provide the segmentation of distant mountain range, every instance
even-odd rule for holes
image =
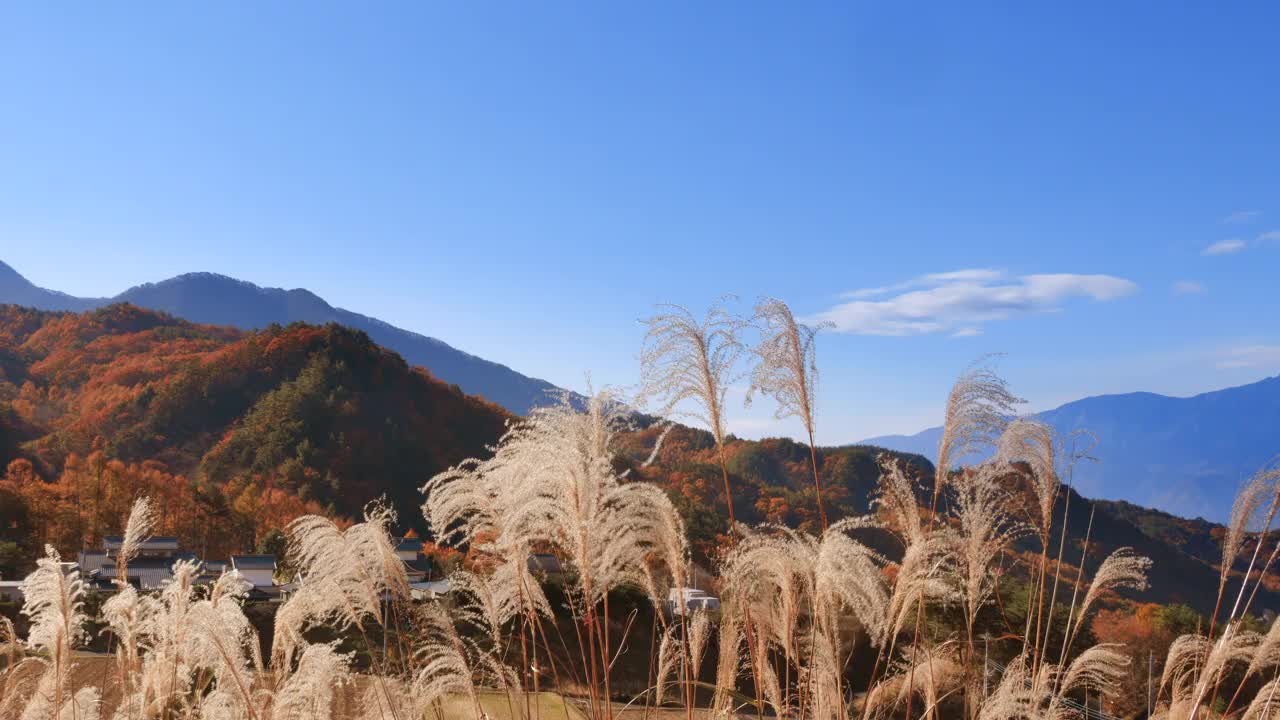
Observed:
[[[13,304],[44,310],[83,311],[117,303],[129,303],[142,308],[161,311],[192,322],[231,326],[243,329],[259,329],[274,324],[287,325],[296,321],[314,324],[336,323],[366,332],[373,341],[402,355],[408,363],[428,368],[434,376],[460,387],[467,394],[480,396],[522,416],[533,407],[555,401],[559,388],[541,379],[527,377],[506,366],[468,354],[434,338],[405,330],[368,316],[331,306],[324,299],[305,289],[266,288],[214,273],[188,273],[161,282],[139,285],[110,298],[83,298],[36,286],[0,260],[0,304]]]
[[[1280,452],[1280,375],[1249,384],[1182,398],[1143,392],[1089,397],[1038,414],[1038,418],[1065,434],[1085,428],[1097,436],[1098,443],[1091,454],[1097,460],[1078,463],[1073,482],[1084,496],[1123,500],[1186,517],[1200,517],[1219,522],[1226,520],[1239,485]],[[911,436],[895,435],[866,439],[862,443],[919,454],[934,461],[941,428],[931,428]]]

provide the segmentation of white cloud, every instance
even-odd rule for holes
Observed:
[[[1219,353],[1216,367],[1220,369],[1230,369],[1268,367],[1280,367],[1280,345],[1246,345],[1226,349]]]
[[[886,286],[866,288],[843,293],[839,297],[850,299],[856,299],[880,296],[915,288],[928,287],[953,282],[971,281],[978,282],[987,282],[997,280],[1003,276],[1003,272],[993,269],[974,268],[947,272],[926,274],[907,281]]]
[[[1237,253],[1245,249],[1246,245],[1245,241],[1238,239],[1228,239],[1220,241],[1214,243],[1202,250],[1201,255],[1208,256],[1224,255]]]
[[[1262,233],[1258,236],[1257,241],[1260,244],[1266,244],[1280,242],[1280,230],[1275,230]]]
[[[918,286],[912,281],[893,285],[858,289],[853,291],[844,292],[839,295],[842,299],[854,299],[874,297],[888,294]]]
[[[1237,211],[1230,214],[1222,219],[1220,223],[1227,224],[1241,224],[1250,222],[1256,219],[1262,215],[1262,211],[1256,210],[1246,210],[1242,211]]]
[[[756,418],[745,418],[737,417],[729,420],[727,424],[729,431],[739,435],[750,434],[758,434],[770,432],[777,433],[783,424],[775,420]]]
[[[1134,292],[1137,286],[1129,280],[1108,275],[1040,274],[1012,277],[995,270],[962,270],[953,272],[925,275],[905,283],[845,294],[853,301],[839,304],[815,316],[816,320],[833,322],[835,331],[855,334],[901,336],[948,332],[954,337],[969,337],[979,334],[986,323],[1026,313],[1056,311],[1068,298],[1083,297],[1099,301],[1112,300]],[[878,300],[864,299],[876,296],[889,296]]]
[[[1179,280],[1173,284],[1173,292],[1177,295],[1194,295],[1207,293],[1207,288],[1202,284],[1198,282],[1189,280]]]
[[[991,269],[966,269],[955,271],[929,274],[922,276],[924,284],[929,284],[955,282],[993,282],[1002,278],[1004,274],[1000,271]]]

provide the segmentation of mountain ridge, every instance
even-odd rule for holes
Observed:
[[[84,298],[36,286],[10,266],[0,260],[0,302],[43,310],[81,312],[122,302],[167,313],[197,323],[229,326],[250,330],[299,322],[322,324],[333,322],[366,332],[375,342],[399,353],[411,364],[426,367],[440,379],[459,386],[466,394],[479,395],[521,416],[532,408],[553,402],[563,390],[544,380],[523,375],[508,366],[460,350],[439,339],[401,328],[373,317],[334,306],[314,292],[303,288],[266,287],[222,274],[205,271],[185,273],[164,280],[136,285],[110,298]]]
[[[1181,398],[1143,391],[1089,396],[1034,414],[1064,436],[1087,429],[1099,441],[1090,453],[1098,461],[1078,463],[1074,480],[1085,495],[1161,509],[1176,515],[1220,522],[1227,517],[1236,488],[1276,455],[1280,441],[1280,375]],[[933,427],[911,435],[886,435],[860,441],[935,459],[941,428]]]

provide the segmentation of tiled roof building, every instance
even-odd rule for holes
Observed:
[[[172,578],[172,565],[181,560],[200,562],[194,553],[178,551],[175,540],[171,548],[163,545],[163,552],[154,545],[147,554],[141,554],[128,563],[128,583],[142,590],[157,590],[163,588]],[[117,577],[116,555],[119,548],[118,542],[112,546],[109,541],[113,538],[105,538],[103,551],[81,551],[78,555],[78,562],[82,576],[94,587],[101,589],[114,588]]]

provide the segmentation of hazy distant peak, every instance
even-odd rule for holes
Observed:
[[[326,306],[330,306],[323,299],[305,288],[284,289],[284,288],[260,286],[254,283],[218,273],[203,271],[195,271],[181,274],[161,281],[144,283],[128,288],[121,296],[138,291],[182,286],[225,289],[265,295],[277,295],[284,294],[311,299]]]
[[[1180,515],[1222,521],[1227,517],[1236,487],[1276,454],[1280,425],[1280,375],[1248,384],[1181,397],[1144,392],[1091,396],[1036,414],[1064,436],[1076,430],[1089,430],[1099,442],[1090,453],[1095,460],[1077,463],[1073,478],[1078,490],[1089,496],[1128,501]],[[908,436],[900,435],[871,438],[862,442],[935,459],[941,428],[932,428]]]

